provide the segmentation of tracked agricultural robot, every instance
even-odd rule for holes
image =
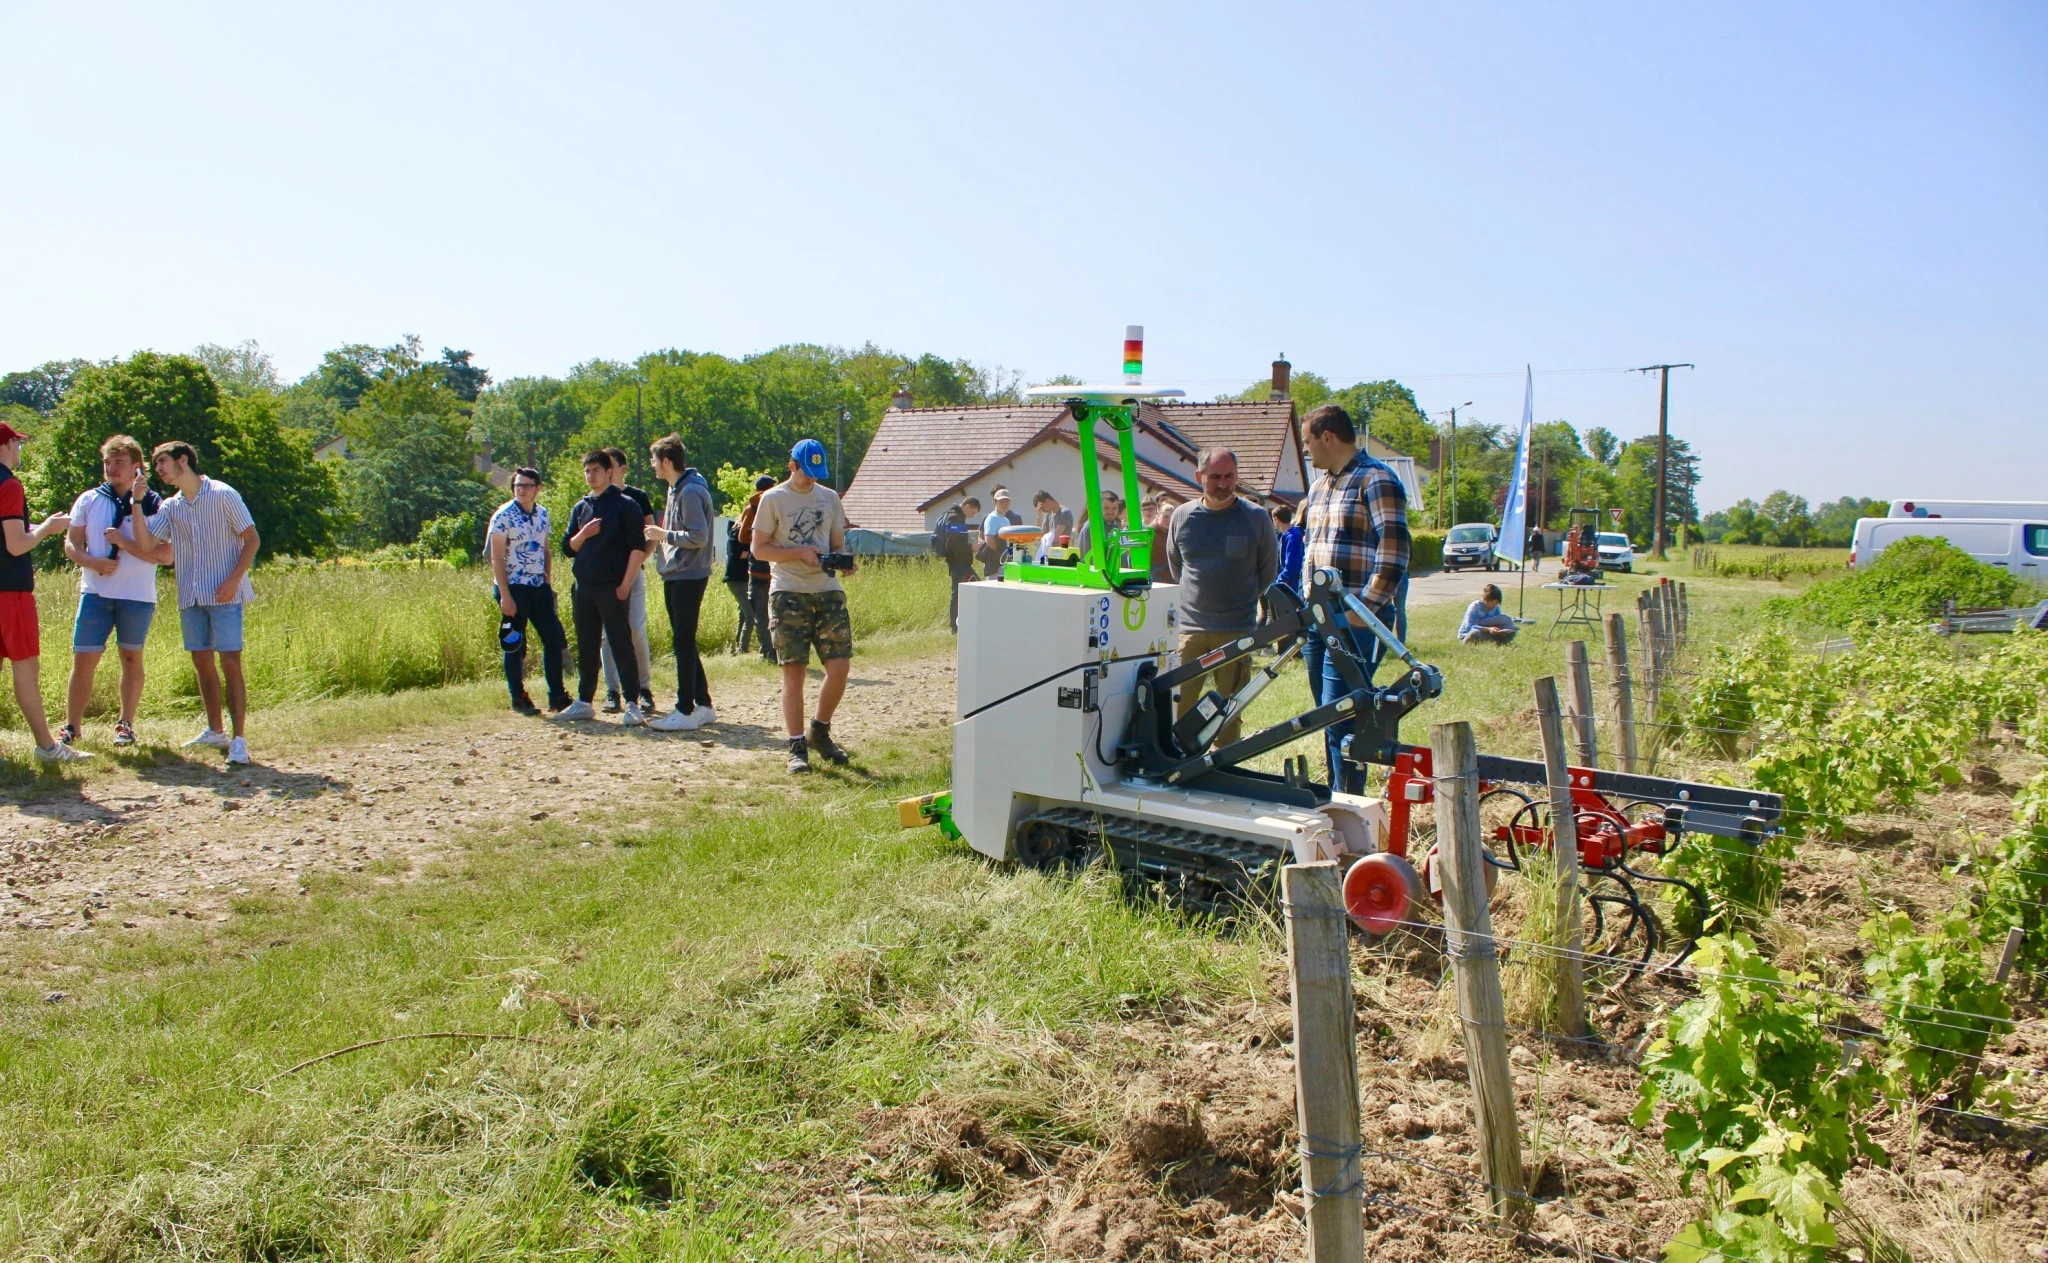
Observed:
[[[1008,560],[1001,582],[961,586],[953,788],[900,804],[905,826],[935,824],[990,858],[1050,871],[1107,863],[1138,887],[1225,918],[1277,899],[1279,870],[1287,863],[1335,859],[1346,866],[1345,898],[1354,923],[1375,935],[1418,922],[1436,888],[1428,837],[1411,835],[1417,808],[1433,802],[1431,751],[1399,741],[1400,719],[1442,693],[1442,675],[1413,655],[1329,569],[1310,574],[1303,597],[1277,584],[1268,593],[1269,616],[1255,631],[1194,661],[1178,662],[1179,587],[1151,580],[1154,531],[1129,521],[1105,521],[1095,453],[1098,429],[1115,435],[1125,506],[1139,505],[1136,411],[1143,401],[1181,394],[1141,385],[1142,346],[1136,329],[1126,336],[1126,380],[1116,385],[1037,388],[1032,393],[1066,401],[1079,431],[1088,531],[1087,550],[1052,549],[1046,562]],[[1751,845],[1776,824],[1782,802],[1757,792],[1586,768],[1572,768],[1572,792],[1595,947],[1645,965],[1661,945],[1658,923],[1644,899],[1644,883],[1682,884],[1641,867],[1641,855],[1667,853],[1695,835],[1709,845]],[[1482,805],[1495,865],[1510,867],[1551,840],[1543,763],[1481,755]],[[1297,658],[1308,636],[1320,637],[1348,689],[1345,695],[1219,746],[1215,739]],[[1342,792],[1315,779],[1308,756],[1281,757],[1281,772],[1256,770],[1249,764],[1348,719],[1354,724],[1342,754],[1349,767],[1386,767],[1382,797]],[[1234,697],[1207,690],[1184,718],[1177,718],[1175,695],[1218,667],[1270,648],[1273,654]],[[1367,656],[1338,631],[1349,618],[1357,637],[1377,641],[1390,678],[1375,685]]]

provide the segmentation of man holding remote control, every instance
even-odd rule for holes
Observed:
[[[782,710],[789,743],[788,769],[792,774],[809,772],[811,749],[837,764],[847,764],[849,756],[832,740],[829,724],[846,687],[854,641],[844,591],[836,575],[853,571],[853,559],[844,552],[847,523],[837,492],[821,484],[830,477],[825,449],[819,440],[806,438],[791,449],[788,480],[762,494],[755,517],[751,545],[753,556],[770,564],[769,629],[782,671]],[[818,697],[816,715],[806,731],[804,724],[804,691],[811,650],[815,646],[825,674]]]

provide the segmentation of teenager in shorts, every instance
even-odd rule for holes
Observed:
[[[772,566],[769,625],[782,671],[782,711],[788,738],[788,772],[809,772],[809,752],[814,749],[833,763],[845,764],[850,758],[831,738],[830,723],[846,687],[854,644],[844,591],[838,579],[822,567],[823,554],[843,552],[846,521],[837,493],[822,482],[830,477],[824,446],[815,439],[803,439],[791,451],[788,480],[763,493],[754,521],[752,552]],[[814,646],[824,666],[814,721],[804,728],[804,694],[808,663]]]
[[[81,595],[74,626],[72,667],[68,686],[66,721],[56,736],[68,745],[82,737],[85,712],[91,698],[97,670],[110,636],[115,640],[120,665],[119,710],[112,744],[124,748],[136,744],[134,724],[144,684],[144,645],[155,612],[157,565],[172,560],[172,549],[149,537],[145,518],[160,509],[160,497],[150,488],[141,445],[129,435],[113,435],[101,445],[103,483],[81,494],[72,506],[64,553],[81,571]],[[110,532],[132,546],[128,552],[110,538]]]
[[[201,474],[196,451],[190,443],[175,441],[159,444],[150,455],[157,477],[178,492],[145,520],[153,538],[171,543],[175,553],[180,623],[184,647],[192,657],[208,726],[185,746],[226,748],[229,764],[243,765],[251,762],[246,740],[247,692],[242,662],[244,609],[254,595],[248,576],[260,547],[259,535],[243,499],[232,486]],[[223,696],[232,726],[232,738],[223,729]],[[113,536],[124,552],[136,547]]]
[[[34,574],[30,553],[35,546],[53,535],[62,535],[70,525],[69,514],[55,514],[31,526],[24,488],[13,472],[19,466],[24,435],[0,421],[0,658],[10,662],[15,696],[34,739],[39,760],[46,763],[74,762],[93,757],[55,739],[43,711],[39,680],[39,619],[33,595]]]

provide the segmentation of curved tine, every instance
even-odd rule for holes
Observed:
[[[1522,866],[1514,838],[1514,828],[1524,812],[1533,804],[1529,796],[1509,787],[1501,786],[1489,791],[1480,797],[1480,805],[1483,816],[1487,799],[1502,796],[1520,800],[1524,805],[1508,819],[1508,835],[1505,841],[1507,860],[1503,862],[1496,856],[1492,861],[1496,867],[1519,872]]]
[[[1676,886],[1686,891],[1692,902],[1698,915],[1699,924],[1704,926],[1709,913],[1709,905],[1703,890],[1691,881],[1682,878],[1647,874],[1634,869],[1623,860],[1618,866],[1630,876],[1646,882]],[[1685,938],[1683,946],[1674,959],[1662,966],[1661,970],[1671,970],[1684,962],[1692,953],[1696,945],[1696,936]]]
[[[1611,871],[1606,874],[1626,891],[1632,914],[1636,920],[1645,926],[1645,944],[1642,956],[1637,965],[1632,968],[1632,972],[1640,972],[1647,969],[1656,949],[1657,935],[1650,919],[1647,907],[1643,904],[1640,894],[1626,876],[1619,872]],[[1617,939],[1616,947],[1620,946],[1621,939]]]
[[[1536,818],[1540,812],[1547,809],[1547,804],[1541,803],[1533,799],[1527,799],[1523,807],[1510,818],[1507,849],[1514,868],[1520,869],[1519,851],[1515,838],[1515,830],[1523,824],[1524,818],[1528,817],[1528,827],[1534,829],[1540,836],[1545,826]]]

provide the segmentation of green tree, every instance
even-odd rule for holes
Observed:
[[[1764,529],[1765,541],[1773,546],[1788,548],[1806,546],[1812,527],[1808,504],[1805,498],[1780,489],[1769,494],[1758,508],[1758,515]]]
[[[416,336],[406,335],[397,343],[381,349],[367,344],[350,344],[326,353],[321,363],[300,384],[335,401],[343,411],[353,410],[377,381],[410,373],[420,366],[420,341]]]
[[[204,364],[223,394],[230,396],[254,393],[276,393],[282,388],[271,357],[254,340],[248,340],[231,347],[208,343],[194,349],[191,356]]]
[[[282,401],[278,394],[257,392],[231,395],[222,402],[220,478],[240,492],[261,534],[264,552],[271,556],[323,556],[335,551],[341,524],[341,499],[335,466],[312,459],[310,435],[281,425]]]
[[[466,350],[455,350],[444,347],[441,359],[431,366],[440,374],[443,386],[465,403],[474,404],[482,391],[491,381],[489,371],[473,364],[473,352]]]
[[[567,383],[551,377],[513,379],[493,385],[479,396],[473,416],[474,429],[491,443],[495,459],[501,464],[530,464],[544,470],[564,452],[587,418],[578,408]]]
[[[1584,447],[1590,458],[1611,470],[1616,467],[1622,445],[1615,434],[1603,427],[1595,427],[1586,433]]]
[[[346,503],[353,523],[353,541],[359,546],[414,543],[426,521],[469,513],[487,515],[494,506],[495,490],[469,467],[467,446],[445,429],[431,423],[397,435],[347,463]]]
[[[1861,497],[1844,496],[1838,500],[1821,505],[1813,511],[1810,544],[1819,547],[1845,548],[1852,544],[1857,520],[1867,517],[1885,517],[1889,512],[1889,502]]]
[[[218,386],[203,364],[192,357],[143,351],[126,360],[85,368],[73,379],[48,431],[31,454],[36,462],[38,500],[48,511],[68,506],[77,495],[100,482],[99,446],[109,436],[121,432],[135,437],[146,453],[159,443],[180,439],[194,446],[202,471],[227,478],[223,465],[221,399]]]
[[[91,366],[88,361],[80,359],[50,361],[32,369],[8,373],[0,379],[0,405],[14,404],[29,408],[44,416],[52,414],[60,404],[78,373]]]
[[[1623,446],[1616,462],[1616,506],[1624,509],[1624,527],[1630,537],[1648,548],[1652,543],[1658,443],[1657,436],[1651,435]],[[1677,526],[1697,526],[1698,520],[1694,492],[1699,480],[1698,460],[1684,439],[1673,437],[1669,439],[1666,466],[1666,539],[1675,542]]]

